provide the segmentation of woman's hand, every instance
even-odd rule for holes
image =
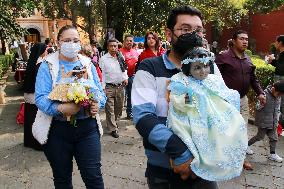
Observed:
[[[95,101],[91,101],[90,110],[91,117],[92,116],[94,116],[98,113],[99,109],[98,103]]]
[[[80,109],[80,105],[76,104],[72,102],[68,102],[70,103],[63,103],[59,105],[58,104],[57,110],[63,114],[65,116],[71,116],[77,113]]]

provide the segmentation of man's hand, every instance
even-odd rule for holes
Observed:
[[[172,162],[172,167],[175,173],[176,173],[180,174],[182,179],[185,180],[189,178],[191,176],[192,179],[195,179],[197,177],[192,171],[190,167],[191,161],[192,163],[193,158],[184,163],[179,165],[174,165]]]
[[[127,86],[128,84],[128,80],[125,80],[122,82],[123,86]]]
[[[258,101],[259,100],[261,105],[264,106],[266,103],[266,96],[264,94],[260,94],[258,97]]]
[[[99,109],[98,103],[95,101],[91,101],[90,110],[91,115],[94,116],[98,113]]]
[[[269,63],[271,63],[275,58],[274,54],[269,55],[267,56],[268,62]]]
[[[77,113],[80,109],[80,105],[76,104],[72,102],[68,102],[70,103],[63,103],[59,105],[58,104],[57,110],[63,114],[65,116],[71,116]]]

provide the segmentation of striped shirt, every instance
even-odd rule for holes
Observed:
[[[168,107],[168,103],[166,99],[166,90],[167,82],[172,76],[181,71],[168,59],[167,54],[162,54],[164,56],[146,59],[141,63],[135,76],[132,88],[132,97],[131,95],[133,111],[133,120],[139,133],[143,138],[143,144],[145,148],[145,152],[148,159],[146,173],[146,177],[153,177],[169,179],[173,173],[170,168],[169,159],[173,159],[175,165],[181,164],[189,160],[192,156],[186,145],[182,142],[180,138],[171,131],[166,125]]]

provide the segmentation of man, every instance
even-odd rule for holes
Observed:
[[[134,40],[134,36],[129,34],[126,34],[124,38],[123,46],[120,50],[123,55],[125,59],[125,61],[128,67],[127,71],[128,75],[128,85],[126,86],[127,104],[126,110],[127,116],[128,119],[132,119],[132,115],[131,98],[131,92],[134,75],[136,63],[137,63],[139,54],[136,50],[132,48],[133,46]]]
[[[275,82],[280,80],[284,80],[284,35],[279,35],[276,40],[275,45],[276,50],[279,51],[279,55],[277,59],[275,59],[274,55],[269,55],[269,61],[275,68],[275,75],[274,80]],[[281,117],[280,119],[282,123],[283,126],[284,124],[284,99],[282,96],[281,98]]]
[[[213,189],[218,188],[216,183],[197,178],[192,172],[190,168],[190,164],[193,158],[191,153],[181,139],[176,136],[166,125],[168,105],[166,98],[166,93],[167,81],[175,74],[180,72],[181,64],[181,58],[185,52],[197,45],[201,46],[203,32],[202,17],[200,11],[192,7],[186,6],[173,9],[168,17],[166,33],[167,40],[171,42],[173,49],[167,52],[160,57],[146,59],[140,63],[139,67],[134,79],[132,93],[133,120],[139,133],[143,138],[143,143],[145,148],[145,152],[148,159],[147,164],[146,175],[149,189],[186,189],[190,188],[203,189]],[[172,164],[172,170],[170,164]]]
[[[118,131],[118,127],[116,121],[123,107],[124,97],[124,86],[126,86],[128,82],[127,72],[120,61],[117,56],[118,52],[118,43],[116,39],[109,39],[107,45],[108,53],[101,57],[99,64],[102,70],[102,86],[105,92],[107,97],[107,101],[105,106],[106,116],[106,121],[107,127],[110,131],[112,136],[115,138],[119,138]]]
[[[217,56],[215,61],[218,66],[224,80],[227,86],[231,89],[237,90],[240,95],[241,99],[241,113],[246,122],[248,122],[249,112],[248,99],[246,95],[248,93],[250,86],[251,86],[257,95],[259,100],[263,105],[265,102],[265,97],[264,92],[261,87],[255,75],[255,66],[253,65],[251,60],[245,52],[248,46],[248,35],[246,31],[240,30],[233,34],[232,42],[233,46],[227,50]],[[252,170],[252,165],[248,162],[244,162],[244,168],[248,170]],[[249,150],[247,150],[247,153],[250,154]]]

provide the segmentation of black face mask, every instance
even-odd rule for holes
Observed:
[[[172,43],[172,45],[174,52],[181,56],[182,56],[189,50],[194,48],[195,47],[202,47],[202,37],[201,37],[194,31],[190,33],[183,34],[178,37],[176,42]]]

